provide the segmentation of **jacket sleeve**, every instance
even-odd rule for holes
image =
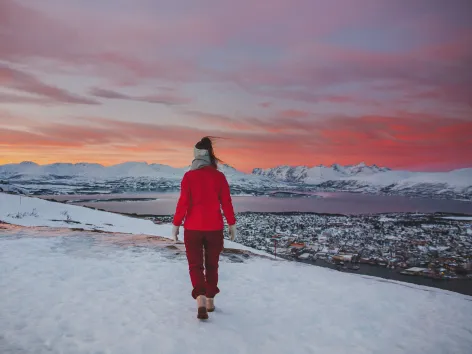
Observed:
[[[225,176],[223,174],[222,177],[222,187],[220,193],[220,201],[223,211],[225,217],[227,222],[230,226],[235,224],[236,222],[234,211],[231,198],[229,185]]]
[[[176,226],[181,226],[183,220],[186,215],[188,209],[190,197],[190,190],[188,176],[189,175],[185,174],[181,182],[181,190],[179,199],[176,207],[176,211],[174,216],[173,223]]]

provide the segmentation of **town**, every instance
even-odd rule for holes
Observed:
[[[239,213],[237,217],[238,223],[238,242],[246,246],[261,250],[281,258],[312,263],[320,265],[329,264],[339,270],[358,270],[360,265],[364,264],[391,269],[406,275],[414,275],[439,279],[472,278],[472,218],[449,218],[440,214],[424,214],[410,213],[378,214],[353,216],[326,214],[294,213]],[[156,222],[170,222],[172,217],[156,217]]]

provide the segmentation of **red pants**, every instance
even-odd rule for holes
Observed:
[[[192,295],[194,299],[201,295],[205,295],[210,298],[212,298],[219,293],[218,285],[218,270],[219,256],[223,248],[224,240],[223,231],[206,231],[184,230],[184,239],[189,267],[189,272],[193,288]]]

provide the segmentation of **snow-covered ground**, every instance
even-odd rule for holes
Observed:
[[[171,238],[172,224],[158,225],[149,220],[134,218],[118,214],[91,209],[84,207],[61,203],[47,201],[42,199],[2,193],[0,193],[0,221],[15,225],[26,226],[44,226],[58,228],[69,228],[139,235],[159,236],[167,238]],[[225,247],[249,251],[256,254],[263,255],[268,255],[265,252],[250,248],[235,242],[225,240]],[[183,241],[183,235],[184,231],[181,227],[179,241]]]
[[[170,237],[171,227],[168,225],[156,225],[152,221],[132,218],[114,213],[99,211],[83,207],[60,203],[52,202],[36,198],[0,193],[0,220],[12,224],[24,226],[42,226],[55,227],[78,228],[86,230],[99,230],[104,231],[137,234],[143,234],[166,237]]]
[[[185,256],[175,256],[171,250],[140,247],[123,247],[100,241],[112,235],[72,231],[47,237],[49,232],[17,228],[0,231],[0,354],[25,353],[108,353],[119,354],[160,353],[338,353],[360,354],[377,353],[469,353],[472,346],[472,297],[424,287],[389,282],[384,280],[342,273],[323,268],[289,262],[277,262],[260,258],[252,258],[242,263],[221,262],[220,271],[220,287],[222,291],[216,300],[217,310],[206,323],[197,321],[194,300],[190,296],[190,284]]]
[[[444,219],[454,220],[467,221],[472,221],[472,217],[470,216],[450,216],[446,217],[441,217]]]
[[[252,257],[243,263],[234,263],[222,257],[220,286],[222,291],[217,300],[217,310],[205,324],[196,320],[185,255],[162,247],[156,247],[141,235],[169,237],[171,225],[157,225],[150,221],[40,199],[0,193],[0,221],[25,226],[45,226],[54,228],[0,228],[0,353],[69,353],[292,353],[469,353],[472,346],[472,297],[425,287],[338,272],[293,262],[276,262],[264,258]],[[226,240],[225,247],[251,250],[255,253],[265,254]],[[64,228],[112,232],[108,233],[68,231]]]

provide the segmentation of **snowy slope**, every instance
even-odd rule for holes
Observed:
[[[411,186],[417,184],[425,183],[436,184],[445,184],[450,186],[455,187],[459,190],[472,186],[472,167],[467,169],[460,169],[448,172],[424,173],[417,173],[413,174],[406,178],[402,179],[398,182],[400,188],[404,186]]]
[[[100,230],[104,231],[137,234],[145,234],[157,236],[170,237],[170,226],[156,225],[152,221],[132,218],[113,213],[94,210],[88,208],[66,204],[47,201],[42,199],[0,193],[0,220],[11,224],[25,226],[44,226],[55,227],[78,228],[86,230]]]
[[[447,172],[422,172],[398,171],[391,171],[369,175],[347,177],[339,178],[342,180],[347,180],[364,182],[375,185],[384,186],[392,184],[397,184],[399,189],[406,186],[412,186],[418,184],[445,184],[459,189],[466,188],[472,185],[472,168],[467,169],[460,169]]]
[[[370,166],[361,163],[357,165],[343,166],[335,164],[329,167],[321,165],[310,168],[303,166],[294,167],[282,166],[267,170],[255,169],[252,173],[261,176],[267,176],[278,180],[294,182],[315,186],[321,189],[325,190],[362,192],[400,194],[414,196],[423,196],[428,197],[433,196],[472,199],[472,168],[455,170],[448,172],[417,172],[394,170],[374,165]]]
[[[0,222],[4,222],[15,225],[26,226],[43,226],[59,228],[69,228],[139,235],[145,235],[158,236],[166,238],[171,238],[172,225],[168,224],[158,225],[149,220],[134,218],[113,213],[90,209],[89,208],[56,202],[52,202],[37,198],[25,197],[10,194],[0,193]],[[244,250],[261,255],[268,255],[267,253],[247,247],[236,242],[225,240],[225,247]],[[179,240],[183,242],[183,227],[179,236]]]
[[[219,170],[225,174],[229,183],[233,190],[235,186],[239,186],[239,188],[244,188],[256,190],[269,190],[281,188],[285,188],[288,186],[286,184],[264,176],[257,176],[252,174],[248,174],[240,171],[228,165],[224,164],[219,166]]]
[[[429,288],[359,276],[293,262],[278,262],[254,258],[243,263],[234,263],[223,260],[220,266],[220,293],[216,299],[217,309],[206,322],[197,321],[194,301],[190,296],[191,289],[185,255],[177,256],[171,251],[148,248],[120,247],[107,244],[99,234],[71,232],[49,238],[47,231],[24,230],[0,231],[0,300],[0,350],[2,354],[25,353],[77,354],[98,353],[129,354],[161,354],[204,353],[208,354],[269,353],[273,354],[306,353],[366,354],[389,353],[469,354],[472,347],[472,297]]]
[[[331,187],[342,189],[358,191],[381,192],[396,194],[423,196],[429,196],[433,195],[454,198],[461,198],[472,199],[472,168],[444,172],[429,173],[425,172],[393,171],[367,176],[359,176],[344,178],[332,183]]]
[[[351,165],[343,166],[336,164],[329,166],[320,165],[312,167],[304,166],[296,166],[294,167],[286,165],[268,169],[261,169],[257,168],[252,171],[254,175],[264,176],[287,182],[298,182],[310,184],[315,184],[329,180],[336,180],[344,177],[355,176],[366,176],[383,172],[390,171],[390,169],[383,167],[379,167],[375,165],[369,166],[362,162],[356,165]]]

